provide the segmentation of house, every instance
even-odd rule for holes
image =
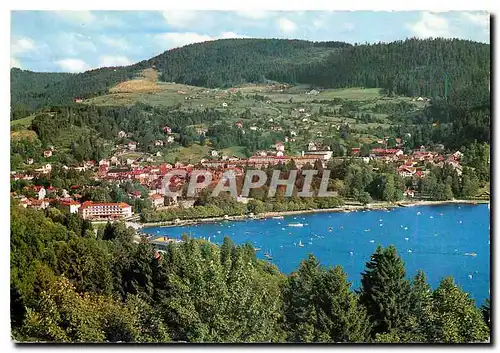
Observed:
[[[118,133],[118,137],[121,138],[125,138],[127,135],[128,134],[124,131],[119,131]]]
[[[351,148],[351,155],[355,156],[360,154],[360,148]]]
[[[79,213],[83,219],[88,220],[112,220],[126,218],[132,216],[132,207],[127,204],[122,202],[118,203],[96,203],[92,201],[86,201],[81,205],[79,209]]]
[[[284,155],[283,151],[278,150],[276,153],[277,158],[278,157],[280,157],[284,156]]]
[[[423,97],[419,97],[415,100],[418,101],[424,101],[424,98]]]
[[[379,148],[375,148],[371,150],[371,154],[375,156],[382,157],[391,157],[395,158],[404,154],[403,150],[399,149],[389,149]]]
[[[461,160],[461,159],[463,155],[460,151],[457,151],[450,156],[452,156],[454,160]]]
[[[226,107],[229,105],[225,102],[223,102],[222,105],[222,107]]]
[[[41,168],[35,169],[35,173],[36,172],[44,174],[50,173],[52,168],[50,163],[45,165],[44,164]]]
[[[416,195],[415,194],[414,190],[413,190],[409,188],[404,191],[404,197],[411,198],[412,198]]]
[[[329,148],[324,150],[319,150],[305,151],[307,152],[302,151],[302,157],[311,158],[316,158],[322,160],[330,160],[333,156],[333,150],[332,152]]]
[[[154,146],[163,146],[164,144],[162,140],[157,140],[154,142]]]
[[[119,160],[116,156],[112,156],[110,159],[110,163],[113,165],[118,165],[120,164]]]
[[[98,164],[100,165],[98,166],[105,166],[109,167],[110,166],[110,162],[109,161],[105,159],[101,159]]]
[[[277,141],[279,142],[276,142],[274,148],[278,151],[284,152],[285,148],[285,145],[281,142]]]
[[[169,143],[173,143],[175,140],[174,136],[171,135],[167,137],[167,141],[165,142]]]
[[[320,93],[318,90],[313,89],[308,92],[306,93],[309,95],[316,95]]]
[[[28,158],[26,162],[28,165],[32,165],[34,161],[33,158]]]
[[[205,135],[208,131],[208,129],[207,128],[199,127],[195,129],[196,134],[200,136],[203,135]]]
[[[76,103],[81,103],[83,102],[83,98],[79,97],[75,97],[74,99],[73,97],[73,102]]]
[[[88,169],[92,169],[96,164],[96,161],[92,160],[89,160],[84,162],[84,167]]]
[[[316,143],[312,142],[309,142],[308,146],[308,150],[310,151],[314,151],[318,149],[317,148]]]
[[[420,152],[425,152],[426,151],[426,147],[423,145],[422,144],[419,148]]]
[[[52,150],[44,150],[43,155],[46,158],[48,158],[52,156],[53,155]]]
[[[296,137],[297,135],[296,131],[290,131],[290,137]]]
[[[305,111],[305,109],[303,108],[299,108],[298,111],[300,113],[304,113]]]
[[[249,129],[253,131],[257,131],[258,129],[258,127],[256,126],[251,126]]]
[[[239,121],[235,123],[235,127],[239,128],[240,129],[244,128],[243,127],[243,123],[240,121]]]
[[[452,167],[456,172],[458,176],[461,176],[462,174],[462,167],[459,163],[459,162],[452,160],[447,160],[447,162],[446,163],[452,166]]]
[[[157,157],[161,157],[162,155],[160,151],[159,150],[156,154]]]
[[[172,132],[171,128],[168,126],[164,126],[163,129],[164,133],[169,134],[173,133]]]
[[[28,202],[28,206],[34,209],[45,209],[50,206],[48,200],[44,199],[40,199],[38,200],[34,199],[30,199]]]
[[[404,166],[404,165],[400,167],[399,167],[397,171],[398,171],[398,174],[403,177],[412,177],[416,172],[416,168],[412,167]]]
[[[156,193],[148,197],[154,207],[162,207],[164,204],[164,200],[165,202],[164,196]]]
[[[35,185],[34,188],[35,192],[38,196],[38,200],[41,200],[45,198],[47,193],[45,188],[43,186],[39,186]]]
[[[75,213],[77,213],[79,208],[81,207],[80,203],[72,199],[62,199],[58,201],[59,206],[64,209],[68,212],[72,214]]]
[[[142,195],[140,191],[133,191],[129,193],[129,196],[132,198],[136,199],[141,198],[141,194]]]
[[[136,150],[137,143],[134,141],[130,141],[128,144],[128,146],[129,150],[133,151]]]
[[[219,152],[216,150],[212,150],[211,152],[211,156],[213,157],[217,157],[219,156]]]

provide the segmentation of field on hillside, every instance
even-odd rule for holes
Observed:
[[[11,122],[11,127],[18,128],[27,128],[32,125],[31,124],[35,116],[36,115],[31,115],[29,116],[21,119],[13,120]]]
[[[152,70],[133,80],[118,84],[109,94],[87,100],[85,104],[100,105],[131,105],[139,102],[153,106],[171,106],[185,111],[211,109],[224,111],[224,121],[231,125],[241,121],[246,129],[251,127],[258,130],[264,136],[276,135],[287,136],[292,132],[296,134],[288,146],[289,151],[299,152],[306,149],[309,142],[320,142],[339,135],[341,127],[348,126],[355,145],[372,142],[380,138],[377,132],[390,127],[391,123],[389,114],[379,112],[381,107],[394,105],[402,102],[409,103],[409,109],[415,111],[423,109],[427,103],[415,100],[415,97],[392,97],[384,96],[379,88],[353,88],[314,90],[308,85],[262,84],[247,84],[225,89],[213,89],[174,83],[158,82],[156,72]],[[158,159],[172,163],[176,160],[196,162],[203,158],[209,157],[211,147],[195,144],[186,148],[179,146]],[[220,154],[244,157],[246,149],[242,146],[233,146],[220,152]],[[370,117],[367,121],[365,115]]]

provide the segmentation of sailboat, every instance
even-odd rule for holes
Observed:
[[[264,254],[264,258],[265,256],[268,260],[272,260],[272,255],[270,249],[269,252],[265,252]]]

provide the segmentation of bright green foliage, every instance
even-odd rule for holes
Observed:
[[[442,280],[438,288],[434,291],[433,295],[435,318],[434,324],[436,331],[434,337],[431,338],[432,341],[450,343],[481,342],[488,340],[489,336],[489,332],[488,327],[484,321],[481,311],[475,305],[473,300],[468,295],[456,285],[451,277],[447,277]]]

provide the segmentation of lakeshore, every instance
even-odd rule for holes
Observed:
[[[149,227],[141,231],[153,237],[166,237],[179,240],[185,234],[220,246],[226,236],[237,244],[249,244],[254,247],[257,257],[276,265],[283,273],[290,273],[297,269],[301,261],[311,254],[318,258],[323,265],[330,266],[341,265],[356,288],[359,284],[359,274],[364,270],[364,266],[379,245],[386,247],[394,244],[406,265],[408,278],[412,278],[418,270],[424,270],[430,283],[435,289],[443,277],[452,276],[479,304],[487,297],[489,288],[490,230],[490,215],[487,204],[468,202],[444,202],[406,203],[407,207],[379,207],[368,210],[357,209],[351,212],[326,212],[290,213],[278,219],[273,216],[252,219],[182,224],[170,227]]]
[[[134,229],[153,227],[175,227],[188,225],[226,221],[243,221],[249,219],[263,219],[282,216],[296,215],[314,213],[337,212],[350,212],[362,210],[374,210],[389,209],[402,207],[428,206],[450,204],[489,204],[491,200],[481,200],[447,200],[441,201],[419,200],[418,201],[408,200],[397,202],[376,202],[364,205],[351,203],[339,207],[319,209],[309,209],[292,211],[269,212],[253,215],[248,215],[225,216],[178,220],[159,222],[155,222],[135,223]]]

